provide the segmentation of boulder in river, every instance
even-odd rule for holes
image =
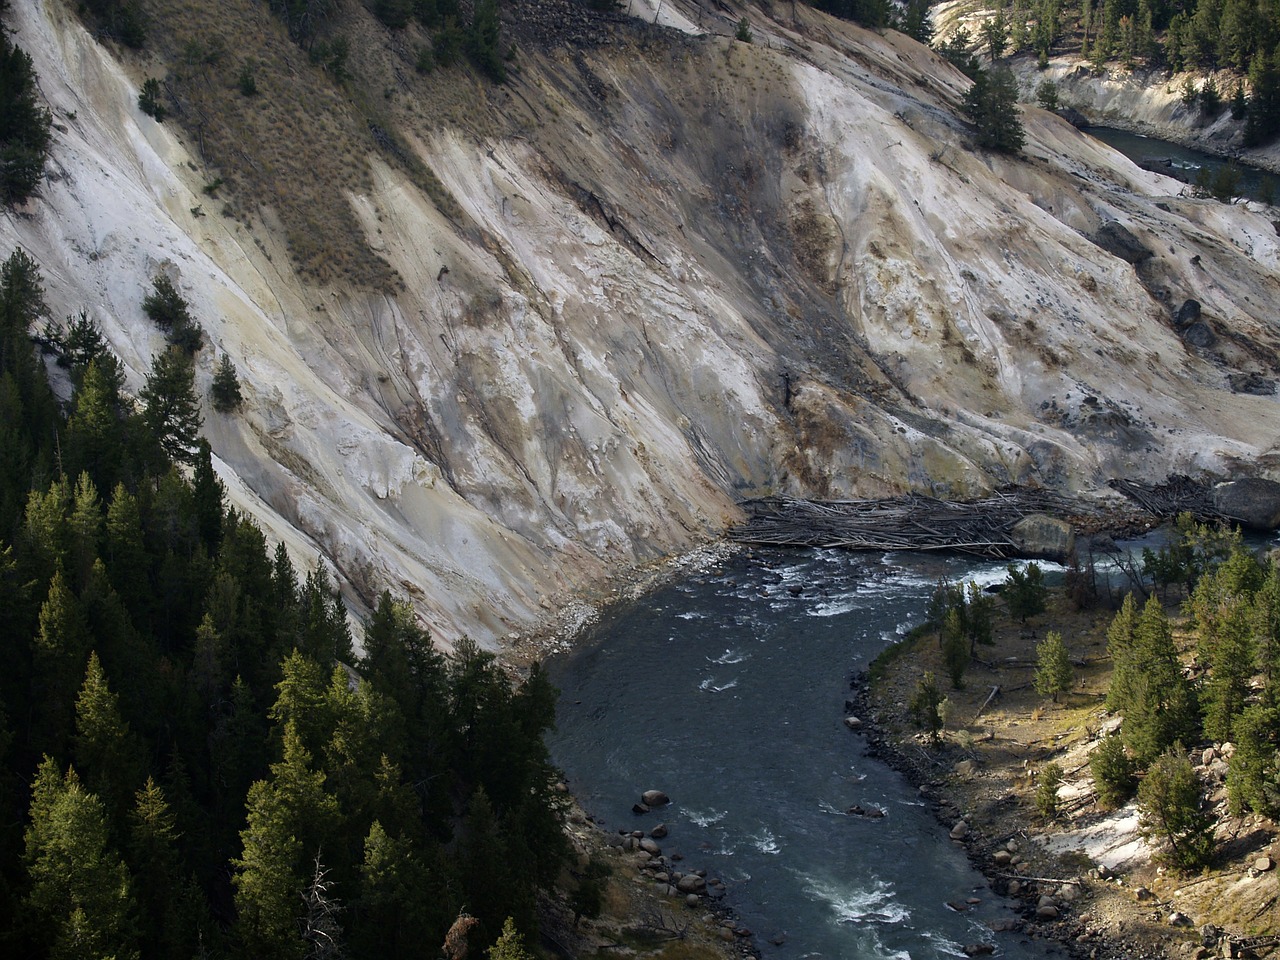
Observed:
[[[1260,531],[1271,531],[1280,527],[1280,482],[1256,477],[1216,484],[1212,492],[1214,506],[1219,512],[1239,522],[1248,529]]]
[[[641,803],[651,809],[651,808],[664,805],[670,802],[669,796],[660,790],[652,789],[644,792],[641,798]]]
[[[1017,522],[1010,532],[1010,538],[1021,554],[1029,557],[1059,561],[1066,561],[1071,555],[1075,546],[1075,535],[1072,526],[1065,521],[1043,514],[1030,514]]]

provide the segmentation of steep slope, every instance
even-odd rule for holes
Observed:
[[[409,596],[444,642],[467,632],[489,645],[531,628],[617,571],[706,542],[736,518],[735,498],[764,492],[840,497],[914,490],[965,496],[1011,481],[1087,489],[1113,475],[1159,477],[1170,471],[1228,473],[1245,465],[1276,466],[1275,398],[1231,392],[1230,372],[1276,375],[1276,230],[1256,212],[1176,197],[1180,185],[1132,166],[1050,115],[1025,107],[1029,146],[1021,159],[975,154],[955,110],[967,80],[900,34],[874,35],[797,6],[770,20],[751,7],[756,44],[731,39],[738,11],[684,0],[594,20],[560,0],[517,5],[510,28],[521,38],[520,70],[510,83],[427,123],[410,98],[388,99],[401,139],[453,199],[377,150],[345,191],[353,218],[401,282],[373,293],[345,280],[301,280],[270,206],[240,220],[213,215],[199,139],[136,110],[143,65],[117,62],[58,0],[34,0],[13,11],[18,42],[31,52],[58,126],[45,196],[0,222],[5,247],[20,243],[41,262],[56,314],[88,307],[139,384],[162,339],[138,309],[154,273],[165,270],[242,376],[247,408],[231,418],[206,411],[206,428],[233,499],[300,552],[332,562],[357,608],[385,587]],[[395,90],[406,46],[355,8],[348,29],[375,44],[359,64],[368,88]],[[1201,302],[1208,336],[1189,347],[1169,319],[1187,297]],[[1152,254],[1137,266],[1114,255],[1115,222]],[[207,385],[216,351],[205,350],[199,375]],[[288,44],[266,18],[263,42]]]

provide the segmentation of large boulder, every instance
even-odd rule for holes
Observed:
[[[1107,252],[1131,264],[1138,264],[1152,257],[1152,250],[1134,235],[1129,229],[1117,221],[1111,220],[1102,224],[1093,238],[1095,244]]]
[[[1043,514],[1030,514],[1016,523],[1010,533],[1011,540],[1022,555],[1027,557],[1060,561],[1067,561],[1076,547],[1074,529],[1065,521]]]
[[[1216,510],[1251,530],[1268,531],[1280,528],[1280,483],[1262,478],[1248,478],[1217,484],[1213,489],[1213,502]]]

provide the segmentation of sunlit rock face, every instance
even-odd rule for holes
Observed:
[[[1,223],[6,248],[19,243],[41,262],[54,316],[88,308],[124,361],[135,391],[163,340],[138,307],[157,271],[173,278],[213,343],[198,358],[203,389],[224,351],[238,367],[247,404],[230,417],[207,409],[205,427],[231,500],[304,559],[325,558],[357,612],[386,588],[411,600],[444,644],[466,633],[493,647],[546,624],[571,598],[591,598],[610,576],[713,539],[738,518],[737,499],[767,493],[842,498],[913,491],[969,497],[1013,481],[1087,492],[1114,475],[1269,473],[1276,465],[1276,397],[1231,391],[1231,374],[1276,375],[1277,234],[1269,219],[1249,209],[1178,197],[1181,184],[1138,169],[1048,113],[1023,106],[1028,146],[1018,159],[975,153],[957,107],[968,82],[929,51],[898,34],[876,35],[785,4],[769,19],[752,6],[753,44],[733,40],[736,19],[689,1],[632,7],[637,22],[609,25],[611,42],[566,48],[550,36],[524,47],[514,91],[539,120],[483,137],[445,125],[402,132],[463,212],[449,218],[399,171],[371,155],[369,186],[347,197],[372,247],[404,280],[393,294],[304,284],[294,273],[281,236],[201,212],[203,182],[182,128],[146,119],[136,108],[138,83],[57,0],[31,0],[12,11],[18,42],[31,53],[58,127],[43,197]],[[1205,336],[1190,343],[1173,319],[1186,299],[1199,301]],[[1115,237],[1126,236],[1145,253],[1133,263]]]

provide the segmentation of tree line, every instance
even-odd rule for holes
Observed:
[[[282,544],[272,551],[259,527],[228,505],[200,427],[191,356],[193,319],[171,283],[158,283],[146,300],[181,336],[157,357],[138,398],[126,393],[121,364],[83,314],[42,337],[43,360],[31,336],[48,315],[38,264],[18,250],[0,266],[0,643],[6,668],[0,676],[0,941],[7,954],[37,957],[410,957],[433,952],[465,908],[476,946],[496,945],[511,917],[505,949],[536,930],[535,893],[555,881],[567,859],[560,804],[543,736],[554,720],[556,692],[537,666],[515,686],[490,655],[465,639],[448,656],[438,652],[408,606],[384,592],[365,626],[363,655],[355,655],[348,616],[323,565],[302,576]],[[48,361],[68,380],[69,398],[61,403],[50,386]]]
[[[1247,147],[1267,143],[1280,133],[1280,6],[1255,0],[1085,0],[1069,5],[1060,0],[995,0],[975,37],[962,30],[942,51],[980,46],[993,63],[1006,54],[1031,50],[1045,67],[1052,52],[1077,50],[1098,72],[1115,62],[1128,69],[1165,67],[1173,71],[1231,71],[1238,75],[1233,88],[1219,89],[1211,77],[1186,87],[1184,101],[1212,118],[1230,104],[1233,119],[1243,122],[1242,137]]]

